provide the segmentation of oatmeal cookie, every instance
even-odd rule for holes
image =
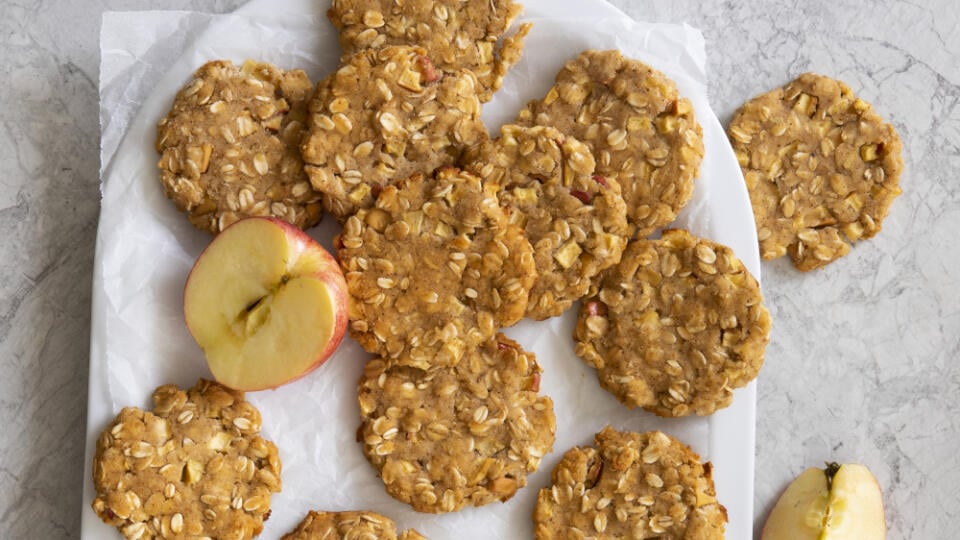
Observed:
[[[495,338],[469,350],[456,367],[422,370],[405,366],[394,366],[380,358],[369,361],[359,385],[359,399],[362,422],[359,433],[365,457],[378,471],[390,496],[409,504],[417,511],[435,513],[457,511],[466,505],[481,506],[498,500],[507,501],[526,483],[527,475],[537,469],[542,457],[552,449],[556,428],[552,400],[539,394],[540,369],[533,354],[525,351],[515,342],[498,333]]]
[[[301,146],[311,184],[325,195],[325,208],[342,221],[358,210],[371,207],[381,188],[416,173],[431,174],[438,166],[455,164],[465,147],[484,141],[488,136],[481,120],[476,78],[469,70],[446,74],[434,68],[424,49],[417,47],[388,47],[377,50],[365,50],[345,60],[339,69],[318,84],[316,92],[309,105],[309,133]]]
[[[599,51],[587,50],[566,64],[556,77],[556,83],[541,100],[532,101],[519,113],[517,123],[524,125],[548,125],[583,142],[592,149],[596,160],[596,174],[619,182],[627,207],[628,218],[640,236],[646,236],[673,220],[692,195],[694,182],[704,153],[701,126],[696,122],[691,102],[679,96],[674,83],[663,74],[636,60],[624,58],[618,50]]]
[[[629,229],[626,220],[626,207],[616,182],[608,182],[601,176],[594,174],[594,159],[585,144],[550,127],[526,127],[507,125],[502,127],[500,137],[469,150],[465,157],[465,168],[479,175],[484,182],[498,185],[500,205],[511,209],[510,220],[524,229],[534,249],[534,257],[539,277],[530,294],[525,316],[539,320],[559,315],[587,293],[592,278],[601,271],[618,262],[626,245]]]
[[[535,539],[542,540],[580,538],[612,539],[642,538],[705,540],[722,540],[727,519],[726,510],[717,500],[709,462],[702,464],[698,455],[681,442],[659,431],[645,433],[621,432],[607,427],[595,436],[595,447],[576,447],[566,452],[552,472],[552,485],[539,491],[534,513]]]
[[[893,201],[900,194],[899,179],[902,168],[901,141],[893,126],[884,122],[868,103],[856,97],[846,84],[821,75],[806,73],[784,86],[750,100],[737,111],[727,130],[745,177],[755,217],[762,258],[773,259],[788,253],[798,269],[806,271],[821,267],[847,254],[851,243],[877,235]]]
[[[378,513],[366,511],[323,512],[311,511],[298,525],[295,530],[283,536],[282,540],[423,540],[426,538],[413,529],[407,530],[397,534],[396,525],[392,520]]]
[[[732,390],[745,385],[756,377],[762,364],[770,327],[769,313],[763,305],[759,285],[729,248],[676,229],[665,231],[660,240],[637,240],[629,244],[619,265],[603,274],[597,294],[582,303],[574,333],[576,354],[597,369],[601,385],[629,407],[640,406],[661,416],[707,415],[731,403]]]
[[[497,47],[498,40],[506,34],[513,21],[521,14],[522,6],[512,0],[471,0],[409,0],[402,2],[391,0],[333,0],[327,16],[340,33],[340,43],[345,56],[369,48],[377,49],[393,45],[414,45],[424,47],[439,69],[451,73],[466,69],[477,75],[481,88],[479,96],[482,101],[489,101],[495,91],[500,87],[507,70],[521,58],[524,38],[531,28],[531,24],[523,24],[515,34],[503,40],[501,47]]]
[[[260,437],[261,416],[258,410],[244,399],[243,394],[207,380],[201,380],[186,392],[173,385],[160,386],[153,393],[154,408],[152,412],[130,407],[125,408],[97,439],[93,470],[96,493],[92,506],[98,516],[130,539],[170,537],[205,537],[240,540],[252,538],[261,532],[264,520],[269,517],[271,494],[281,491],[281,465],[275,445]]]
[[[498,328],[512,325],[523,316],[536,274],[531,246],[518,226],[510,224],[495,195],[495,186],[483,186],[477,176],[451,168],[441,168],[432,179],[417,175],[383,190],[373,208],[362,210],[347,220],[342,233],[335,241],[350,295],[350,334],[368,351],[383,355],[389,360],[423,368],[457,364],[464,352],[493,337]]]
[[[285,71],[268,64],[248,60],[241,66],[235,66],[229,61],[221,60],[207,63],[196,71],[192,80],[175,97],[171,110],[158,124],[155,146],[161,157],[158,163],[162,185],[166,194],[197,228],[216,234],[240,218],[252,216],[273,216],[303,229],[315,225],[322,216],[321,194],[312,188],[304,170],[298,147],[306,124],[307,102],[313,86],[302,70]]]

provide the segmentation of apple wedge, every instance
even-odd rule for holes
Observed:
[[[300,378],[321,365],[339,345],[346,331],[348,300],[345,280],[337,262],[325,249],[298,228],[273,218],[254,217],[238,221],[217,235],[199,257],[188,277],[184,292],[184,310],[187,327],[204,353],[211,372],[217,381],[234,389],[248,391],[273,388]]]
[[[809,468],[799,475],[787,488],[778,500],[764,525],[760,540],[884,540],[886,529],[881,490],[877,481],[870,471],[863,465],[830,463],[825,469]]]

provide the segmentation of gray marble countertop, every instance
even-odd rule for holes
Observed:
[[[755,506],[757,529],[782,488],[801,470],[831,460],[863,462],[874,471],[884,489],[890,538],[951,538],[960,524],[960,301],[960,251],[953,243],[960,226],[960,13],[953,0],[864,2],[851,0],[651,1],[611,0],[638,20],[690,23],[706,36],[711,102],[725,124],[739,103],[809,70],[841,78],[897,127],[904,141],[903,190],[877,238],[856,245],[847,257],[819,271],[801,275],[785,260],[763,263],[764,290],[775,326],[758,388]],[[83,462],[89,330],[90,287],[98,209],[98,30],[103,10],[182,9],[227,12],[243,1],[0,0],[0,165],[0,294],[0,441],[0,538],[79,538],[82,481],[89,465]]]

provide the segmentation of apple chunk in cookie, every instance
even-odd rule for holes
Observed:
[[[276,387],[301,377],[322,364],[339,345],[346,330],[347,318],[347,300],[345,280],[335,259],[321,246],[297,228],[273,218],[247,218],[236,223],[220,233],[199,257],[188,278],[184,293],[184,311],[188,329],[204,352],[210,369],[218,382],[238,390],[257,390]]]

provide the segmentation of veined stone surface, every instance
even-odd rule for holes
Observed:
[[[759,378],[755,499],[756,531],[783,488],[803,469],[829,460],[863,462],[875,473],[884,490],[890,538],[949,538],[960,523],[955,509],[960,503],[960,423],[957,404],[960,394],[960,250],[952,244],[960,225],[960,35],[960,12],[952,1],[756,0],[733,2],[611,0],[639,21],[684,22],[701,29],[706,37],[711,102],[724,124],[742,102],[810,70],[841,79],[898,129],[904,144],[903,190],[875,239],[857,243],[846,257],[807,275],[794,270],[787,258],[763,263],[763,288],[773,320],[772,337]],[[51,1],[0,0],[0,164],[0,368],[0,538],[78,539],[82,484],[90,469],[84,458],[91,278],[99,204],[98,43],[101,13],[108,10],[174,9],[228,12],[244,3],[238,0]]]

